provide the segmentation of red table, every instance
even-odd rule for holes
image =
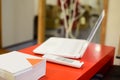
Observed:
[[[102,71],[106,72],[104,71],[108,69],[107,68],[113,64],[113,60],[114,56],[115,48],[113,47],[102,45],[97,44],[93,43],[90,43],[90,44],[87,49],[84,55],[81,59],[78,60],[83,61],[84,61],[84,65],[80,68],[79,69],[66,66],[61,65],[48,62],[47,63],[46,71],[46,75],[43,77],[38,80],[90,80],[97,72],[101,71],[104,72]],[[42,56],[40,55],[34,54],[32,51],[38,46],[40,45],[38,44],[34,46],[32,46],[18,51],[23,52],[29,54],[35,55],[38,56]]]

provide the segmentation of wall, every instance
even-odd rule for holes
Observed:
[[[39,0],[34,0],[34,12],[36,16],[38,13],[38,7],[39,3],[38,5],[39,1]],[[46,0],[46,4],[56,5],[57,4],[57,0]]]
[[[108,9],[109,7],[108,16],[107,27],[106,31],[107,29],[106,34],[106,39],[105,44],[108,45],[113,46],[116,48],[116,52],[115,56],[117,54],[119,41],[120,33],[120,11],[119,7],[120,3],[119,5],[120,1],[120,0],[109,0],[109,5]],[[114,60],[115,64],[120,64],[120,60],[117,60],[115,57],[115,62]]]
[[[57,0],[46,0],[46,4],[56,5],[57,4]]]
[[[34,14],[37,15],[38,14],[38,10],[39,0],[34,0]]]
[[[2,0],[2,35],[3,47],[5,47],[16,44],[22,42],[29,41],[27,40],[32,40],[33,38],[33,24],[34,8],[34,0]]]
[[[13,41],[11,40],[15,38],[13,37],[14,33],[13,34],[14,30],[14,5],[13,7],[14,3],[13,4],[14,0],[8,0],[6,3],[6,0],[2,0],[2,45],[5,46],[8,44],[12,43]]]
[[[2,0],[2,43],[3,47],[7,47],[18,43],[24,42],[30,40],[34,39],[33,38],[33,23],[34,15],[36,15],[38,10],[38,1],[40,0]],[[57,0],[46,0],[46,3],[49,4],[56,4],[57,2]]]

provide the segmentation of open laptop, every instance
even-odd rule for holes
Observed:
[[[105,12],[104,14],[104,10],[103,10],[94,26],[91,31],[91,32],[88,37],[87,40],[79,39],[74,39],[64,38],[56,37],[52,37],[47,40],[39,46],[32,51],[36,54],[52,54],[65,57],[70,58],[81,58],[84,54],[89,44],[92,40],[101,23],[103,19]]]

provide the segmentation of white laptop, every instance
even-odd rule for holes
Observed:
[[[52,37],[47,40],[39,46],[32,51],[36,54],[52,54],[65,57],[70,58],[81,58],[84,54],[89,44],[93,38],[101,23],[103,19],[105,12],[104,14],[104,10],[103,10],[95,25],[91,31],[91,32],[88,37],[87,40],[77,39],[62,38],[58,37]]]

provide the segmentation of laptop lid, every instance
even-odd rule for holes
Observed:
[[[90,32],[90,33],[87,39],[85,40],[88,42],[85,42],[81,45],[83,45],[80,49],[78,54],[76,54],[76,58],[78,58],[82,57],[86,50],[90,42],[91,42],[95,35],[97,31],[100,26],[101,23],[103,19],[105,14],[104,10],[103,10],[100,15],[95,24]]]
[[[103,19],[105,14],[104,10],[103,10],[98,19],[91,31],[91,32],[87,39],[88,42],[91,42],[97,31],[100,26],[101,23]]]

